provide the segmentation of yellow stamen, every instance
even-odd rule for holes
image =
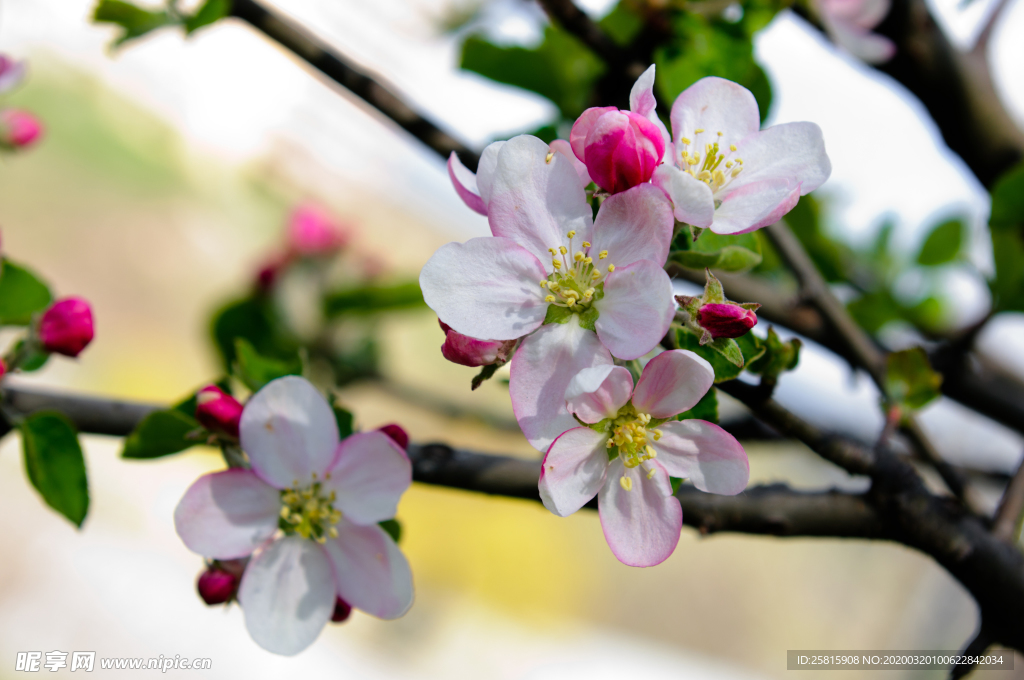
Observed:
[[[556,301],[556,297],[553,295],[548,295],[543,299],[548,303],[553,303]]]
[[[615,269],[615,265],[613,264],[609,264],[608,267],[608,272],[610,273],[614,271]]]
[[[560,254],[565,255],[567,252],[567,248],[564,246],[559,246],[558,250]]]
[[[599,254],[599,259],[602,260],[607,258],[608,256],[608,251],[606,250],[601,250]]]
[[[546,156],[546,164],[550,164],[554,156],[554,152],[548,152]]]
[[[632,479],[623,475],[620,479],[620,485],[626,492],[631,491],[633,486]]]
[[[576,236],[576,231],[574,230],[572,230],[567,233],[567,237],[570,239],[574,238],[575,234]]]

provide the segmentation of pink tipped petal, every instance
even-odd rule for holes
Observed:
[[[511,361],[510,395],[515,416],[520,427],[532,446],[545,452],[557,436],[579,425],[565,407],[565,393],[571,379],[584,368],[612,364],[612,358],[594,332],[583,329],[578,324],[577,317],[573,316],[564,324],[547,324],[525,339]]]
[[[405,614],[412,605],[414,592],[411,572],[407,559],[388,534],[377,525],[360,526],[343,520],[336,526],[339,536],[335,539],[328,539],[324,546],[333,568],[338,596],[354,607],[381,619],[395,619]]]
[[[657,461],[662,464],[671,476],[689,479],[697,489],[707,492],[728,495],[738,494],[745,489],[749,480],[749,463],[744,449],[736,439],[717,425],[701,420],[689,419],[664,423],[657,428],[663,433],[659,440],[651,442],[658,454]]]
[[[490,144],[485,148],[481,155],[476,175],[476,183],[479,194],[485,206],[486,206],[490,199],[492,185],[498,157],[501,149],[505,143],[504,141],[498,141]]]
[[[631,90],[629,100],[631,111],[647,118],[651,112],[653,112],[656,106],[656,101],[653,90],[655,79],[655,65],[652,64],[637,80],[634,84]]]
[[[549,147],[550,151],[562,154],[572,163],[580,179],[581,186],[586,188],[592,181],[586,166],[583,162],[576,157],[569,142],[563,139],[556,139],[550,143]]]
[[[619,267],[641,260],[650,260],[663,266],[668,257],[674,225],[671,205],[661,190],[651,184],[642,184],[607,198],[602,205],[594,225],[592,254],[607,250],[609,254],[607,260]]]
[[[691,140],[690,150],[698,152],[703,156],[705,143],[719,142],[723,149],[760,129],[760,118],[757,102],[749,90],[731,81],[716,77],[705,77],[692,85],[681,93],[673,104],[670,117],[674,139],[678,143],[681,138],[687,138]],[[704,133],[696,133],[697,129],[703,129]],[[722,131],[722,138],[716,135]]]
[[[677,499],[673,496],[669,474],[656,462],[650,461],[647,466],[627,469],[619,458],[608,466],[606,481],[599,494],[599,515],[607,542],[614,555],[627,566],[646,567],[658,565],[671,555],[679,541],[682,524],[682,509]],[[620,480],[624,476],[631,480],[631,490],[625,491]],[[648,469],[656,470],[651,479],[647,478]]]
[[[605,278],[604,297],[593,304],[600,314],[594,326],[602,344],[616,357],[625,360],[636,359],[654,349],[668,331],[674,315],[673,294],[671,280],[659,264],[649,260],[641,260],[622,268],[618,268]]]
[[[289,536],[275,541],[254,556],[246,568],[238,592],[248,630],[254,641],[269,652],[289,656],[298,654],[314,642],[332,614],[335,606],[335,586],[330,561],[323,548],[312,541],[295,536]]]
[[[585,149],[586,139],[597,120],[605,113],[618,110],[614,107],[610,106],[608,107],[593,107],[584,111],[574,124],[570,133],[570,145],[575,155],[581,162],[585,162]]]
[[[664,192],[672,202],[674,218],[682,222],[700,227],[707,227],[711,225],[715,214],[714,196],[709,186],[670,164],[665,163],[657,168],[652,177],[652,182]]]
[[[195,553],[215,559],[233,559],[247,556],[276,532],[281,505],[280,492],[260,479],[250,470],[234,469],[202,476],[187,490],[173,513],[176,531],[186,546]]]
[[[465,244],[449,243],[437,250],[420,272],[420,284],[426,304],[447,324],[457,332],[476,338],[495,340],[511,340],[529,333],[542,324],[548,305],[544,301],[539,282],[547,277],[547,272],[535,256],[506,238],[483,237],[469,240]]]
[[[587,137],[585,146],[586,164],[590,175],[596,183],[610,193],[617,193],[648,181],[664,154],[664,141],[660,130],[647,118],[631,112],[612,111],[604,114],[597,119]]]
[[[556,515],[564,517],[576,512],[597,495],[605,481],[605,472],[609,464],[606,444],[607,436],[585,427],[570,429],[555,440],[543,461],[539,482],[539,492],[545,507]]]
[[[632,376],[627,369],[617,366],[604,365],[584,369],[574,376],[570,382],[565,395],[567,409],[585,423],[596,423],[606,418],[615,417],[620,409],[629,401],[633,388]]]
[[[738,142],[735,156],[743,159],[743,170],[727,187],[726,192],[751,183],[767,180],[788,180],[794,185],[800,184],[801,195],[806,195],[820,186],[830,177],[831,165],[825,147],[820,126],[809,122],[797,122],[774,126]]]
[[[669,418],[693,408],[714,384],[714,370],[706,360],[690,351],[684,350],[672,350],[661,353],[646,365],[634,391],[633,403],[638,412],[650,414],[653,418]]]
[[[556,248],[564,243],[567,232],[575,231],[582,240],[589,240],[592,227],[592,211],[573,164],[559,153],[549,154],[549,146],[536,137],[521,135],[505,143],[499,153],[490,197],[487,201],[489,223],[494,236],[508,238],[534,254],[541,261],[550,260],[549,248]],[[501,338],[495,335],[477,337]]]
[[[406,454],[390,437],[378,430],[351,435],[340,443],[336,464],[329,470],[330,478],[323,481],[323,490],[336,492],[337,496],[334,506],[343,513],[344,517],[356,524],[372,524],[395,516],[398,500],[411,484],[412,466]]]
[[[501,351],[506,346],[506,341],[495,341],[481,340],[464,335],[453,330],[447,332],[446,339],[441,348],[442,355],[449,361],[458,364],[471,367],[476,367],[495,363]]]
[[[333,461],[339,441],[338,427],[332,409],[325,399],[308,380],[297,376],[286,376],[270,382],[249,399],[243,411],[239,426],[242,448],[248,455],[254,472],[270,485],[280,489],[291,487],[295,481],[306,484],[310,483],[313,473],[321,477]]]
[[[776,222],[796,205],[800,197],[800,187],[786,180],[774,179],[748,184],[729,191],[720,198],[721,204],[715,214],[715,220],[711,227],[712,232],[720,234],[740,234],[747,233]]]
[[[487,215],[486,206],[479,194],[476,175],[462,164],[454,150],[448,160],[447,167],[450,178],[460,198],[474,211],[482,215]]]

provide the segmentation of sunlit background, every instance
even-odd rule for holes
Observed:
[[[607,548],[594,512],[560,520],[535,504],[415,485],[398,508],[418,593],[412,611],[396,623],[356,614],[296,658],[274,657],[249,640],[239,608],[207,608],[194,592],[202,562],[177,540],[171,518],[175,503],[197,475],[224,465],[214,451],[201,449],[153,462],[122,462],[117,439],[85,438],[93,505],[81,532],[44,506],[24,478],[15,434],[0,445],[0,529],[7,547],[0,562],[0,678],[21,676],[13,670],[17,651],[96,651],[99,657],[211,657],[216,678],[319,677],[382,679],[783,678],[787,649],[957,649],[977,626],[973,602],[958,584],[931,560],[902,546],[854,541],[699,535],[687,527],[672,559],[644,571],[620,565]],[[299,200],[317,200],[357,229],[356,248],[381,260],[389,277],[411,278],[439,244],[486,233],[486,221],[459,202],[437,157],[244,25],[227,20],[186,40],[170,30],[110,53],[111,30],[89,24],[89,0],[1,0],[0,51],[31,59],[30,79],[9,101],[39,114],[47,135],[33,151],[4,159],[0,168],[0,223],[3,251],[43,273],[59,294],[82,294],[94,305],[98,337],[78,361],[55,359],[31,381],[92,393],[164,403],[179,399],[218,373],[207,325],[214,308],[248,288],[263,257],[278,243],[288,210]],[[814,120],[823,128],[834,172],[820,192],[830,229],[857,244],[869,240],[886,218],[896,219],[898,245],[913,252],[929,226],[942,216],[963,216],[980,231],[988,214],[988,195],[945,147],[921,109],[901,88],[842,54],[785,12],[761,34],[755,46],[776,92],[770,121]],[[537,126],[551,116],[546,100],[457,71],[457,39],[443,28],[470,0],[283,0],[274,4],[392,83],[416,105],[472,146]],[[472,370],[446,363],[437,350],[443,339],[432,313],[416,312],[380,318],[385,382],[346,387],[345,400],[364,428],[399,421],[417,442],[439,441],[483,451],[536,456],[513,426],[506,390],[495,382],[470,395]],[[873,432],[882,426],[871,381],[812,347],[796,372],[783,377],[776,396],[838,429]],[[1024,444],[1020,437],[941,401],[923,414],[949,456],[981,456],[993,470],[1013,470]],[[786,479],[798,487],[863,486],[804,450],[785,444],[749,445],[753,483]],[[1014,0],[990,47],[997,87],[1017,121],[1024,121],[1024,3]],[[479,28],[510,44],[537,40],[542,14],[522,0],[494,0],[479,16]],[[991,7],[989,0],[936,0],[936,10],[957,43],[968,48]],[[959,303],[950,324],[976,319],[989,293],[976,279],[952,274],[947,285]],[[1010,316],[999,321],[981,343],[1021,342],[1021,322]],[[990,271],[992,254],[979,244],[970,254],[975,267]],[[607,3],[590,1],[586,9],[599,16]],[[943,677],[943,672],[916,672],[905,677]]]

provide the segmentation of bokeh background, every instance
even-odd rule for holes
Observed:
[[[85,438],[92,499],[90,514],[81,532],[44,506],[24,479],[16,434],[0,444],[0,530],[6,545],[0,564],[0,678],[13,678],[17,651],[96,651],[99,657],[210,656],[213,677],[466,678],[784,678],[787,649],[958,649],[972,634],[977,621],[973,602],[954,580],[930,560],[902,546],[852,541],[697,535],[687,527],[675,555],[659,567],[637,571],[619,564],[606,547],[594,512],[560,520],[537,504],[414,485],[398,509],[417,588],[416,605],[404,619],[385,623],[361,614],[327,630],[313,647],[292,660],[270,655],[249,640],[238,608],[206,608],[193,590],[202,563],[174,535],[171,512],[185,489],[201,473],[223,466],[216,452],[202,449],[152,462],[122,462],[116,439]],[[111,29],[90,25],[88,0],[4,0],[0,5],[0,50],[32,60],[29,81],[7,101],[34,110],[47,125],[44,141],[28,152],[0,160],[0,219],[4,252],[42,272],[59,294],[82,294],[94,303],[98,338],[78,361],[55,359],[30,381],[97,394],[169,403],[218,374],[207,326],[213,309],[251,286],[256,269],[279,241],[290,208],[300,201],[316,200],[354,228],[356,249],[381,261],[385,278],[411,279],[439,244],[486,233],[486,221],[460,204],[437,158],[242,24],[225,21],[188,39],[167,31],[111,54]],[[919,106],[891,82],[841,54],[785,12],[757,37],[756,50],[775,87],[770,121],[813,120],[823,127],[835,173],[820,193],[829,229],[854,244],[869,242],[885,219],[895,220],[897,245],[912,253],[929,225],[946,216],[963,216],[978,235],[988,214],[988,195],[946,149]],[[457,37],[443,28],[471,6],[460,0],[279,0],[273,3],[393,83],[420,108],[474,146],[539,124],[552,115],[548,101],[457,70]],[[440,441],[477,450],[536,456],[514,426],[505,388],[495,380],[470,395],[471,370],[444,362],[437,350],[443,339],[429,310],[378,318],[384,380],[351,384],[342,394],[363,428],[399,421],[417,441]],[[882,426],[872,383],[811,346],[797,372],[783,376],[778,398],[839,429],[872,431]],[[1006,429],[968,418],[942,399],[923,414],[950,456],[963,455],[970,440],[993,469],[1014,470],[1024,443]],[[802,488],[863,485],[795,445],[750,444],[752,483],[785,479]],[[1024,121],[1024,3],[1014,0],[990,48],[997,85],[1017,120]],[[539,14],[521,0],[494,0],[480,15],[485,29],[505,42],[528,44],[539,36]],[[950,35],[967,46],[992,7],[988,0],[934,0],[934,8]],[[953,274],[947,282],[958,322],[977,318],[989,294],[977,281]],[[981,341],[995,347],[1020,340],[1021,321],[1008,314]],[[992,269],[984,238],[976,238],[969,257],[983,272]],[[943,677],[943,672],[888,673],[889,677]],[[609,3],[591,0],[586,8],[599,17]]]

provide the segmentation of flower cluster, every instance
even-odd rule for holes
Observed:
[[[574,512],[597,494],[604,532],[615,555],[626,564],[646,567],[663,561],[675,548],[681,525],[681,507],[673,495],[672,478],[684,478],[703,491],[732,494],[744,489],[748,476],[747,457],[736,440],[710,422],[674,419],[696,405],[715,379],[711,366],[694,354],[674,349],[651,359],[635,387],[627,365],[655,350],[675,319],[672,285],[664,269],[677,221],[721,234],[743,234],[775,222],[827,179],[831,170],[819,127],[812,123],[792,123],[761,130],[757,103],[748,89],[714,76],[700,80],[680,94],[671,109],[672,134],[657,116],[654,92],[655,69],[652,65],[633,86],[628,112],[611,107],[588,108],[574,124],[569,139],[548,144],[526,135],[486,147],[475,175],[452,155],[447,166],[457,192],[470,208],[487,217],[492,236],[442,246],[425,265],[419,278],[425,301],[435,311],[446,334],[444,357],[462,365],[499,365],[511,354],[510,396],[518,424],[532,445],[546,454],[539,484],[544,504],[559,516]],[[756,323],[756,305],[737,305],[720,296],[688,309],[705,339],[738,337]]]
[[[238,598],[251,636],[263,649],[293,656],[311,644],[329,620],[344,621],[353,607],[387,620],[402,616],[412,604],[413,589],[410,565],[389,534],[377,523],[394,517],[399,498],[411,484],[411,463],[396,438],[407,439],[400,428],[354,434],[341,441],[335,415],[324,397],[304,378],[288,376],[273,380],[251,398],[238,415],[232,399],[215,388],[205,388],[198,397],[197,416],[207,427],[236,431],[249,466],[204,475],[188,489],[175,511],[175,527],[187,548],[215,561],[199,579],[198,590],[206,603],[222,603]]]

